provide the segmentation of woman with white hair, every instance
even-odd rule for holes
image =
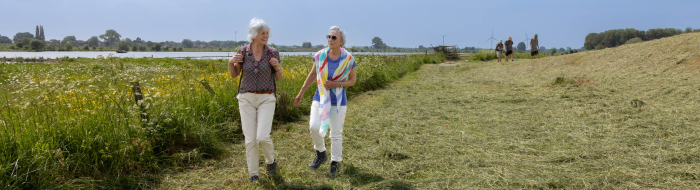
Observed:
[[[248,29],[248,39],[251,43],[243,47],[239,48],[238,52],[229,60],[228,67],[229,73],[233,79],[241,75],[237,97],[239,105],[239,110],[241,117],[242,130],[245,137],[246,156],[248,169],[251,182],[256,182],[259,178],[259,153],[258,146],[262,149],[267,167],[266,167],[268,174],[273,174],[277,172],[277,163],[274,157],[274,150],[272,141],[270,135],[275,108],[276,96],[276,92],[275,80],[282,79],[283,73],[280,62],[279,52],[275,49],[267,46],[268,41],[270,34],[270,27],[262,20],[254,17],[250,22]]]
[[[317,88],[311,105],[310,122],[310,133],[316,154],[315,158],[309,166],[310,168],[315,169],[327,161],[326,150],[324,142],[324,137],[330,128],[331,151],[331,158],[330,175],[336,175],[339,170],[339,164],[342,160],[342,134],[345,116],[347,109],[347,103],[346,88],[355,85],[356,81],[355,61],[353,56],[342,47],[346,42],[346,33],[337,26],[332,26],[327,37],[328,47],[321,50],[316,53],[313,58],[314,63],[311,71],[308,75],[299,93],[295,99],[295,105],[299,106],[305,92],[315,80],[317,84]]]

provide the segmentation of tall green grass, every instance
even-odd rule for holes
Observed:
[[[0,186],[4,189],[71,189],[75,188],[100,189],[140,189],[152,187],[159,182],[158,174],[165,170],[182,167],[206,159],[224,156],[227,152],[221,147],[222,142],[242,141],[237,103],[234,97],[239,79],[232,79],[227,72],[227,60],[168,59],[100,57],[96,59],[77,58],[57,63],[0,64],[0,131]],[[403,55],[399,56],[359,55],[355,57],[357,62],[358,83],[348,91],[350,98],[365,91],[378,89],[429,62],[442,62],[443,55]],[[277,81],[278,99],[275,117],[275,124],[294,121],[304,114],[308,114],[313,93],[306,93],[303,105],[299,107],[292,106],[293,100],[311,68],[312,62],[310,56],[288,56],[281,58],[285,74],[284,79]],[[131,91],[131,81],[139,81],[144,99],[137,104]],[[214,90],[215,94],[210,94],[200,83],[204,79]],[[147,119],[141,119],[142,112],[148,115]]]

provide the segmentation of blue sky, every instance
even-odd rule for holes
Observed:
[[[154,42],[169,41],[181,41],[186,38],[194,40],[244,40],[247,32],[247,26],[251,18],[258,17],[265,20],[272,28],[270,42],[280,45],[299,45],[307,41],[314,45],[325,44],[325,37],[330,26],[337,25],[345,28],[348,34],[348,46],[370,46],[372,37],[380,37],[388,46],[411,47],[437,45],[442,44],[443,34],[446,45],[489,48],[492,44],[484,41],[491,36],[491,27],[495,39],[506,39],[511,35],[516,42],[525,40],[525,31],[530,35],[539,34],[541,46],[581,48],[585,37],[590,32],[602,32],[610,29],[633,28],[644,30],[652,28],[700,28],[700,10],[700,0],[671,1],[629,0],[624,1],[604,0],[580,0],[480,1],[406,0],[402,1],[368,0],[341,1],[273,0],[259,1],[201,0],[194,1],[172,0],[0,0],[2,7],[0,13],[0,35],[12,37],[18,32],[35,33],[35,25],[44,25],[46,39],[62,39],[66,36],[74,35],[80,40],[86,40],[92,36],[98,36],[109,29],[114,29],[125,38],[149,40]]]

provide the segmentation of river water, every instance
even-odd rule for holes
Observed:
[[[75,58],[79,57],[86,58],[96,58],[101,55],[101,56],[106,57],[110,54],[114,57],[120,57],[141,58],[145,57],[162,58],[183,58],[187,57],[201,59],[217,59],[228,58],[232,56],[235,52],[139,52],[117,53],[113,51],[100,51],[96,52],[86,51],[88,52],[80,51],[55,51],[33,52],[6,52],[0,51],[0,58],[14,58],[18,57],[27,58],[49,58],[51,59],[63,57],[71,57]],[[354,55],[374,54],[377,55],[404,55],[410,53],[384,52],[379,53],[363,52],[355,52]],[[310,55],[315,52],[280,52],[280,54],[284,56],[305,55]]]

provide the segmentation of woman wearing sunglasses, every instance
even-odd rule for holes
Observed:
[[[295,105],[299,106],[305,92],[315,80],[317,84],[317,88],[311,105],[310,122],[310,133],[316,154],[315,158],[309,166],[310,168],[315,169],[327,161],[326,149],[324,142],[324,136],[330,129],[331,151],[331,156],[330,175],[336,175],[339,170],[339,164],[342,160],[342,134],[345,116],[347,109],[347,103],[346,88],[352,86],[356,83],[356,73],[355,68],[356,64],[353,56],[342,47],[346,42],[346,35],[344,31],[336,26],[332,26],[327,36],[328,46],[315,54],[313,58],[314,63],[313,67],[295,100]]]
[[[267,46],[268,41],[270,34],[270,27],[262,20],[254,17],[250,22],[248,29],[248,40],[252,43],[243,47],[239,48],[238,52],[229,60],[228,67],[231,77],[235,79],[240,73],[241,77],[237,96],[241,118],[242,129],[245,139],[246,156],[248,169],[251,182],[256,182],[259,178],[259,153],[258,146],[262,149],[267,166],[267,170],[268,174],[273,174],[277,172],[277,163],[274,157],[274,150],[272,141],[270,135],[275,107],[276,98],[275,94],[275,79],[280,80],[283,74],[280,62],[279,52],[275,49]]]

